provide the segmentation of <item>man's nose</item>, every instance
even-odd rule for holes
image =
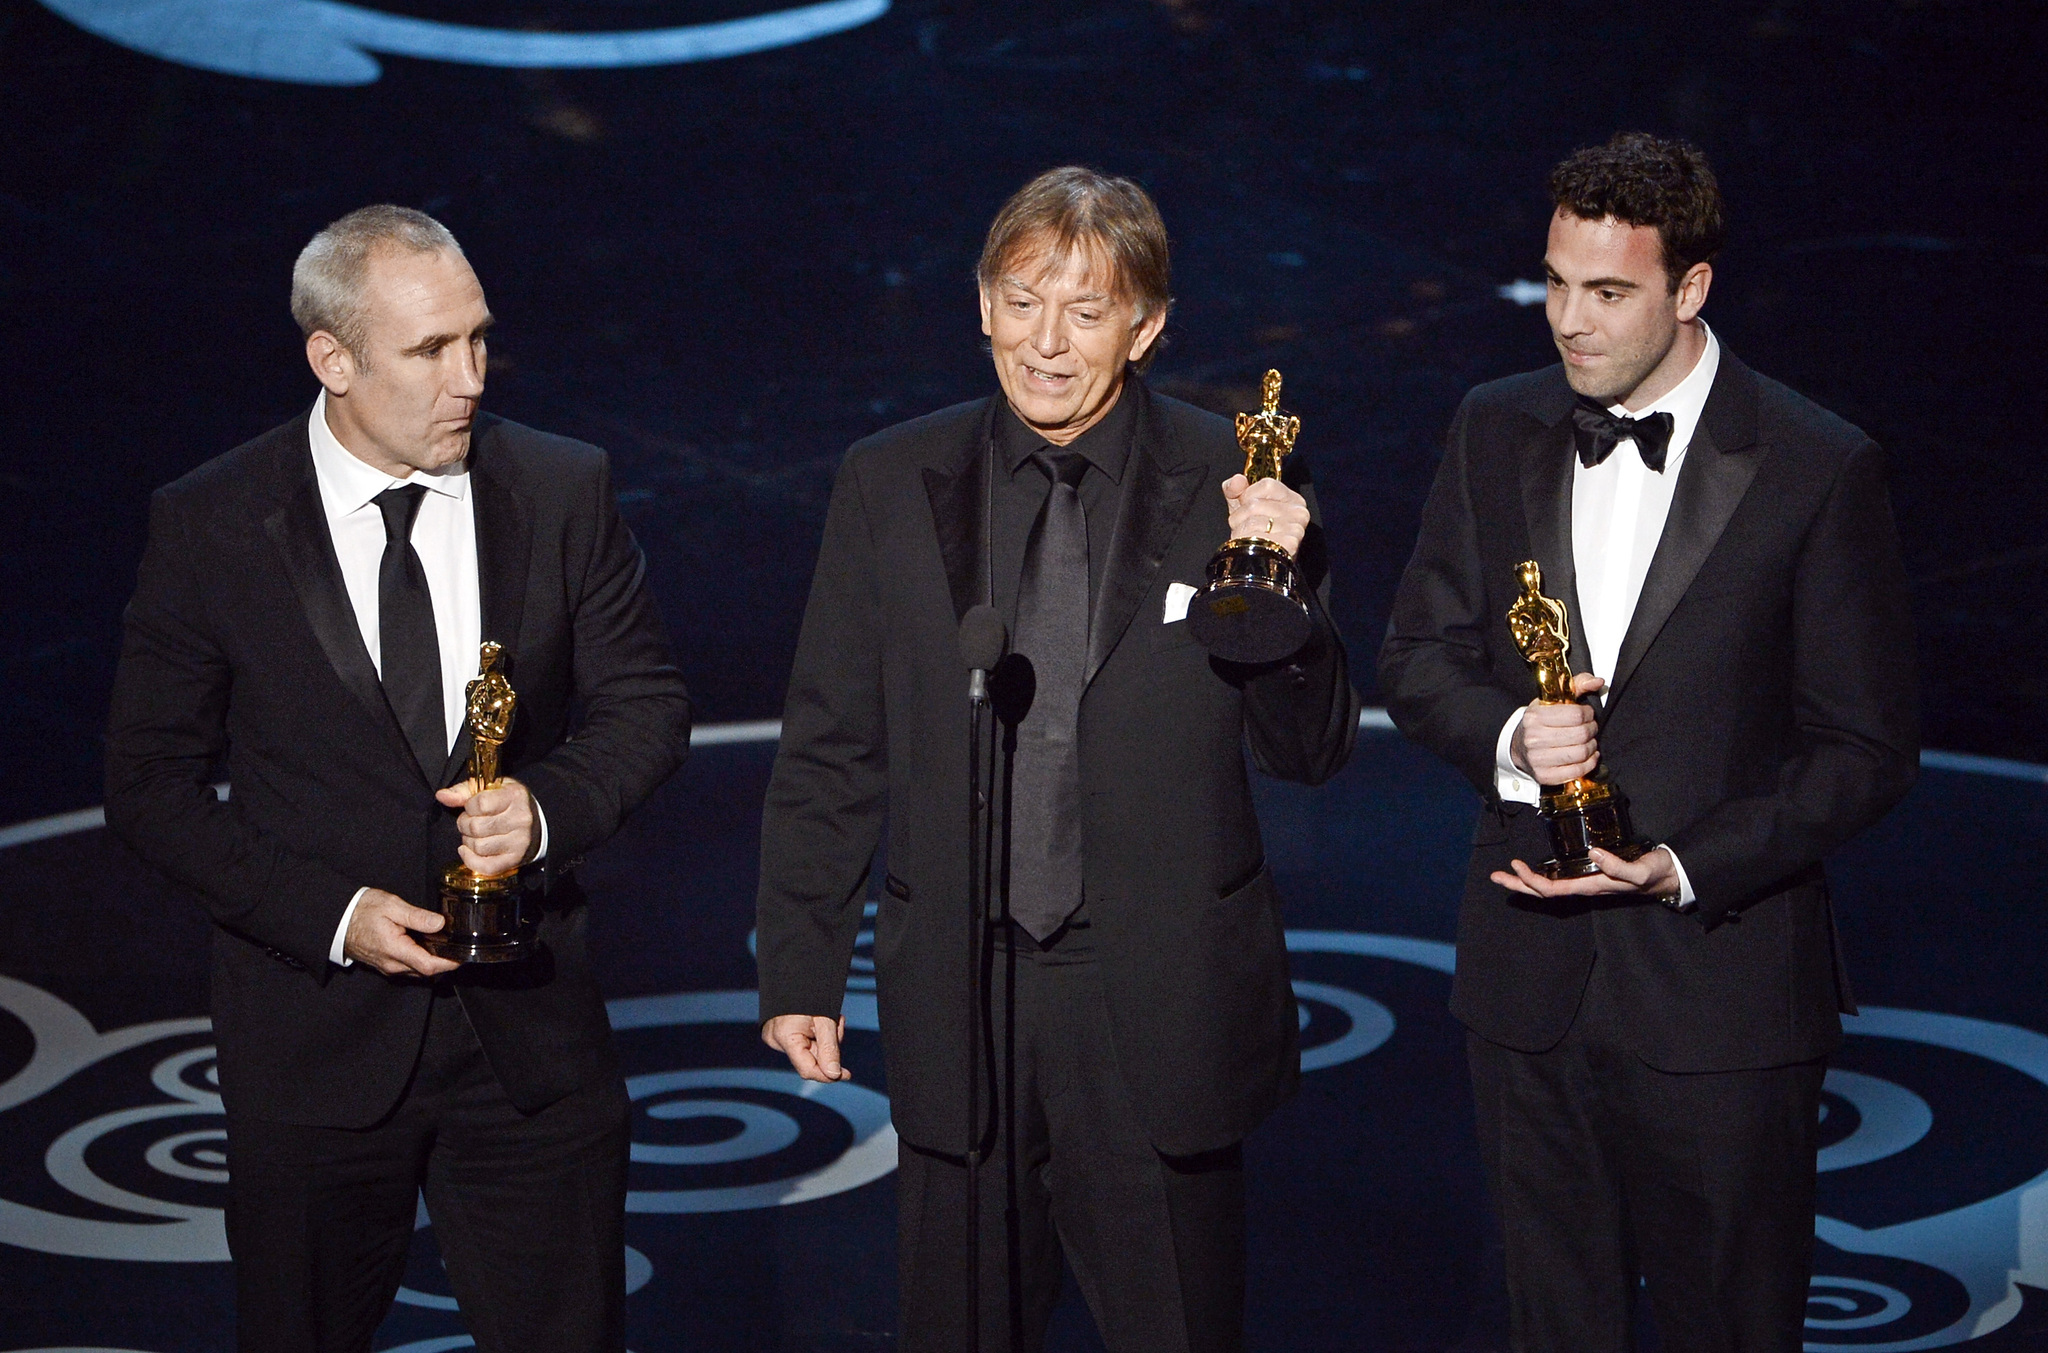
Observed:
[[[479,398],[484,388],[484,372],[473,345],[467,344],[457,344],[458,352],[456,356],[455,370],[450,383],[450,392],[458,398]]]
[[[1564,336],[1580,336],[1592,331],[1590,302],[1583,296],[1576,292],[1568,290],[1559,308],[1557,319],[1557,331]]]
[[[1040,318],[1032,332],[1032,343],[1036,351],[1041,355],[1049,357],[1058,355],[1067,345],[1063,327],[1057,317],[1049,312]]]

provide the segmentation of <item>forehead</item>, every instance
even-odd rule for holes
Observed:
[[[389,246],[375,251],[367,261],[363,293],[367,322],[371,327],[430,332],[459,332],[473,326],[487,314],[482,288],[464,257],[449,250],[424,253]]]
[[[1591,221],[1561,208],[1551,219],[1545,261],[1563,277],[1614,277],[1649,281],[1663,274],[1661,241],[1655,227],[1626,224],[1611,217]]]
[[[1019,281],[1043,297],[1098,295],[1121,301],[1126,293],[1122,277],[1109,252],[1099,240],[1083,236],[1062,247],[1058,240],[1041,234],[1020,240],[1006,252],[999,275],[1002,282]]]

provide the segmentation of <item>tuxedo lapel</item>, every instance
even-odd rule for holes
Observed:
[[[531,518],[522,500],[492,472],[492,454],[488,441],[481,439],[471,463],[470,486],[477,553],[482,639],[499,643],[505,653],[502,670],[516,691],[520,683],[516,657],[524,608],[531,541]],[[465,720],[444,767],[438,784],[448,785],[461,775],[472,750],[472,739]]]
[[[1756,393],[1753,374],[1723,349],[1715,381],[1682,467],[1667,520],[1618,654],[1607,702],[1610,708],[1626,688],[1629,679],[1714,548],[1756,474],[1765,451],[1757,442]]]
[[[281,557],[307,621],[340,682],[380,727],[405,764],[418,774],[418,763],[398,721],[389,708],[378,674],[364,645],[359,626],[340,573],[312,465],[310,448],[301,425],[298,437],[287,447],[286,456],[296,458],[300,471],[284,505],[266,516],[262,526]]]
[[[1520,475],[1522,495],[1532,555],[1541,567],[1544,594],[1565,603],[1569,626],[1569,661],[1574,672],[1588,672],[1591,664],[1577,591],[1572,519],[1575,456],[1567,398],[1564,414],[1553,421],[1545,420],[1524,443]],[[1506,585],[1512,579],[1488,580],[1489,585]]]
[[[1091,618],[1089,655],[1084,681],[1091,681],[1121,638],[1148,592],[1204,477],[1202,465],[1178,463],[1177,452],[1154,413],[1145,387],[1134,379],[1125,393],[1141,397],[1116,520],[1110,537],[1102,584]]]
[[[987,564],[987,523],[995,400],[991,398],[976,426],[974,440],[959,449],[952,469],[925,468],[923,478],[956,619],[962,618],[971,606],[991,600]]]

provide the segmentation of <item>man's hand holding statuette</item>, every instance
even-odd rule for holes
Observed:
[[[412,906],[397,895],[371,887],[363,892],[350,918],[343,946],[346,956],[387,976],[433,977],[456,969],[458,962],[430,954],[414,940],[409,931],[427,933],[438,932],[446,924],[443,915]]]
[[[1222,491],[1229,505],[1230,539],[1261,538],[1280,546],[1291,556],[1298,555],[1311,516],[1305,498],[1274,477],[1251,483],[1242,473],[1222,482]]]
[[[1555,786],[1590,774],[1598,763],[1597,722],[1590,707],[1577,703],[1547,703],[1536,700],[1525,707],[1522,719],[1510,741],[1510,754],[1515,765],[1544,786]],[[1580,674],[1573,677],[1572,693],[1579,698],[1604,688],[1604,680],[1589,674]]]
[[[533,797],[523,784],[507,777],[489,789],[478,791],[470,780],[437,791],[437,800],[447,807],[464,809],[456,824],[463,837],[458,852],[462,863],[479,875],[489,876],[507,873],[532,860],[538,849],[538,831]]]

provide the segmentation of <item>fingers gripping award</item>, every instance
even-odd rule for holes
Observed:
[[[1537,869],[1551,880],[1584,877],[1601,872],[1590,853],[1596,847],[1633,862],[1652,847],[1635,835],[1626,798],[1609,781],[1603,764],[1588,775],[1542,789],[1539,810],[1549,826],[1553,855]],[[1535,675],[1540,703],[1563,704],[1574,702],[1573,677],[1569,662],[1569,620],[1564,602],[1541,594],[1542,572],[1536,560],[1527,560],[1516,568],[1522,590],[1506,614],[1513,642]]]
[[[474,963],[501,963],[527,958],[536,946],[537,926],[524,914],[517,867],[495,875],[480,875],[459,862],[443,870],[439,904],[446,923],[439,932],[415,935],[421,945],[438,956]],[[466,686],[467,725],[473,742],[468,776],[478,792],[499,786],[499,751],[509,732],[518,697],[500,669],[502,646],[486,640],[480,648],[479,675]]]
[[[1302,589],[1299,567],[1287,550],[1272,541],[1248,536],[1227,541],[1212,558],[1207,569],[1208,583],[1189,604],[1188,623],[1194,638],[1218,658],[1249,664],[1276,662],[1294,655],[1308,640],[1314,625]],[[1292,450],[1300,429],[1300,417],[1281,415],[1277,408],[1282,379],[1278,370],[1269,370],[1263,380],[1261,413],[1236,415],[1237,440],[1246,457],[1245,476],[1250,482],[1280,478],[1282,461]]]

